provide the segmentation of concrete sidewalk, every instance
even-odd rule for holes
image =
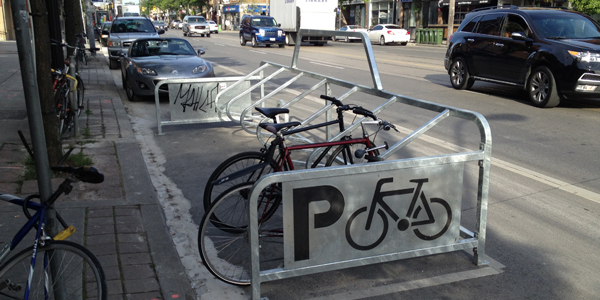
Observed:
[[[85,108],[80,117],[81,135],[64,140],[64,148],[75,147],[74,153],[81,152],[92,157],[94,164],[105,176],[105,181],[100,184],[76,183],[71,194],[62,197],[56,204],[57,209],[65,219],[76,227],[77,231],[69,240],[84,244],[100,259],[107,277],[110,299],[196,299],[178,254],[165,224],[165,219],[128,117],[113,80],[105,57],[101,52],[90,59],[87,66],[83,66],[80,74],[85,84]],[[0,101],[0,191],[23,196],[37,192],[37,180],[23,180],[23,162],[27,155],[18,137],[17,130],[22,130],[29,141],[29,131],[17,50],[16,42],[0,42]],[[0,202],[0,247],[9,242],[25,221],[20,207]],[[57,187],[62,180],[53,178],[53,188]],[[25,239],[21,244],[29,246],[31,240]]]

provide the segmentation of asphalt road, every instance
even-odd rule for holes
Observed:
[[[413,46],[372,46],[384,89],[399,94],[481,113],[490,122],[493,144],[486,251],[492,266],[479,269],[470,263],[469,253],[459,252],[354,269],[331,272],[263,284],[263,295],[272,299],[304,299],[325,296],[337,299],[405,299],[508,299],[594,299],[600,292],[600,281],[596,275],[600,265],[596,250],[600,248],[599,218],[600,214],[600,162],[597,158],[599,102],[582,101],[561,103],[559,107],[548,109],[532,107],[520,89],[477,82],[471,91],[454,91],[443,66],[444,48]],[[201,195],[210,172],[224,159],[238,152],[258,149],[259,143],[234,124],[206,124],[166,127],[164,136],[156,136],[156,109],[153,99],[130,104],[123,95],[159,194],[174,201],[166,213],[176,228],[190,228],[189,223],[198,224],[202,216]],[[194,47],[206,50],[205,59],[214,63],[216,76],[236,76],[248,74],[265,61],[287,65],[291,63],[293,47],[279,48],[240,46],[236,33],[220,33],[207,38],[197,37],[188,38]],[[302,46],[298,68],[367,86],[373,86],[362,44],[337,42],[322,47]],[[194,240],[197,232],[188,232],[174,240],[198,292],[208,299],[212,296],[235,299],[248,297],[249,289],[225,285],[212,278],[197,261]],[[452,152],[455,146],[477,149],[478,132],[461,121],[451,121],[430,133],[431,140],[413,150],[418,155],[444,150]],[[432,115],[399,107],[385,111],[383,117],[405,128],[415,128]],[[462,204],[463,225],[472,227],[476,204],[471,195]],[[356,97],[352,103],[368,106],[373,99]],[[311,85],[307,78],[293,85],[298,91]],[[181,31],[170,30],[164,35],[182,37]],[[476,178],[473,169],[467,169],[466,179]],[[116,85],[120,87],[120,73],[113,71]],[[275,81],[275,85],[284,83],[288,77]],[[345,92],[334,87],[333,95]],[[166,110],[168,103],[162,102],[161,107]],[[472,185],[465,189],[473,193]]]

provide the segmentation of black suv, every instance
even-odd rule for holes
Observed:
[[[537,107],[553,107],[559,104],[561,98],[600,97],[600,26],[588,16],[578,12],[560,9],[538,8],[522,8],[514,6],[503,6],[478,9],[466,15],[464,20],[450,39],[445,59],[445,67],[448,71],[452,85],[457,89],[470,89],[475,80],[480,80],[523,87],[527,92],[529,98]]]

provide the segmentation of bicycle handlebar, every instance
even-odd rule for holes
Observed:
[[[325,95],[320,95],[320,98],[330,101],[338,107],[344,106],[343,105],[343,103],[339,100],[334,97],[332,97]]]

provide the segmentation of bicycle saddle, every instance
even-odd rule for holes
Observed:
[[[276,115],[284,113],[289,113],[289,109],[285,108],[271,108],[255,107],[255,109],[261,113],[269,118],[274,118]]]
[[[69,173],[74,175],[75,177],[83,182],[90,183],[100,183],[104,181],[104,175],[100,172],[94,167],[78,167],[78,168],[62,166],[56,166],[51,168],[52,170],[57,171]]]
[[[278,123],[260,123],[259,126],[264,129],[274,134],[275,134],[283,129],[286,129],[300,125],[302,123],[294,121],[296,122]]]

